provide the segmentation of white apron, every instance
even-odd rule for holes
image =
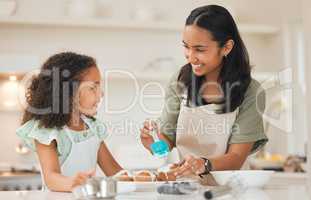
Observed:
[[[96,169],[97,163],[97,156],[98,150],[100,146],[101,141],[97,135],[95,134],[91,137],[86,140],[79,142],[75,142],[73,137],[72,134],[67,126],[65,126],[64,129],[66,134],[70,140],[72,145],[71,150],[68,156],[64,162],[61,166],[61,174],[65,176],[73,176],[77,174],[79,172],[83,172],[91,170]],[[47,189],[46,185],[45,184],[43,175],[42,174],[43,190]],[[91,131],[90,127],[87,131]]]
[[[238,111],[238,109],[230,113],[216,114],[214,110],[217,105],[211,104],[206,105],[197,107],[186,107],[186,100],[184,99],[181,104],[179,116],[177,124],[176,139],[176,146],[179,153],[180,160],[182,159],[187,155],[191,155],[199,157],[205,157],[210,158],[221,155],[225,154],[227,150],[228,145],[228,141],[230,137],[231,133],[231,129],[235,121]]]
[[[73,138],[68,129],[66,129],[66,133],[67,135],[70,139],[72,143],[71,151],[67,158],[61,166],[61,171],[62,175],[67,176],[73,176],[77,174],[75,173],[88,171],[96,168],[97,164],[97,155],[100,144],[100,140],[96,134],[84,141],[83,141],[76,143]]]

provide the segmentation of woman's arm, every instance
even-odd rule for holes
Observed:
[[[66,192],[70,192],[75,186],[83,184],[86,180],[88,178],[94,174],[94,172],[83,172],[79,173],[74,177],[67,177],[62,175],[61,173],[60,166],[57,154],[56,147],[56,142],[52,141],[50,145],[45,145],[40,143],[35,140],[35,144],[40,163],[42,170],[44,180],[46,185],[49,189],[53,191]]]
[[[242,166],[246,159],[249,154],[250,153],[254,143],[242,143],[240,144],[231,144],[230,143],[229,148],[227,153],[223,155],[211,158],[208,158],[210,161],[212,165],[212,170],[214,171],[227,170],[239,170]],[[205,170],[204,164],[204,160],[201,158],[197,158],[190,155],[185,157],[185,161],[184,163],[175,174],[177,176],[183,176],[191,174],[200,174],[204,172]]]
[[[101,168],[105,174],[107,176],[111,176],[122,170],[122,168],[117,162],[114,158],[104,142],[102,142],[100,146],[100,148],[98,152],[98,163]]]
[[[161,139],[168,143],[170,150],[171,152],[172,150],[175,146],[175,143],[168,138],[165,134],[160,134],[159,139]]]
[[[212,162],[213,170],[218,170],[216,171],[223,170],[239,170],[242,166],[250,153],[254,143],[243,143],[239,144],[230,144],[229,147],[228,152],[224,155],[208,159]]]

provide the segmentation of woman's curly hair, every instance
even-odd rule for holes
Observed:
[[[64,53],[59,53],[52,56],[45,62],[41,68],[40,72],[37,76],[33,77],[32,81],[26,92],[26,100],[28,104],[23,116],[22,124],[23,124],[32,119],[39,120],[39,126],[47,128],[61,128],[69,122],[73,108],[73,99],[80,83],[81,76],[90,68],[96,66],[96,62],[94,58],[88,56],[70,52],[62,52]]]

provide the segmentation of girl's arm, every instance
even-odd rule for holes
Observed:
[[[208,158],[210,161],[212,165],[212,170],[214,171],[227,170],[239,170],[242,166],[246,159],[249,154],[250,153],[254,143],[241,143],[239,144],[231,144],[230,143],[229,148],[227,153],[223,155],[211,158]],[[204,172],[205,170],[204,164],[204,160],[200,158],[197,158],[193,156],[189,155],[190,156],[186,156],[184,164],[180,168],[176,173],[176,176],[183,176],[195,173],[195,174],[199,174]]]
[[[121,170],[122,170],[122,168],[117,162],[112,155],[104,142],[102,142],[100,146],[100,148],[98,152],[98,163],[101,168],[107,177],[108,176],[112,176]]]
[[[40,143],[35,140],[35,144],[40,163],[46,186],[51,190],[53,191],[66,192],[70,192],[75,186],[83,184],[86,180],[88,178],[94,174],[94,172],[82,172],[78,173],[75,177],[67,177],[62,175],[61,173],[60,166],[57,154],[56,147],[56,142],[52,141],[50,145],[45,145]]]

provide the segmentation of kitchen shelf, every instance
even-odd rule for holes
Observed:
[[[0,17],[0,25],[6,25],[29,26],[49,27],[76,28],[108,28],[112,29],[133,30],[138,30],[155,31],[153,30],[172,32],[179,32],[182,30],[184,23],[173,22],[157,21],[152,22],[129,20],[115,20],[111,19],[89,18],[82,18],[84,19],[64,17],[60,18],[47,18],[31,17],[11,16],[8,17]],[[270,25],[262,24],[248,24],[238,23],[239,30],[243,33],[248,34],[273,35],[277,34],[280,30],[279,27]]]
[[[253,74],[252,72],[252,77],[260,82],[274,82],[274,83],[279,81],[279,79],[278,72],[254,72]]]
[[[126,75],[116,74],[118,73],[108,75],[109,80],[110,79],[121,80],[127,80],[135,78],[136,80],[141,81],[160,81],[164,82],[168,81],[171,77],[173,73],[174,72],[168,73],[160,72],[146,71],[144,72],[130,72],[131,75]],[[277,82],[278,80],[277,74],[273,72],[256,72],[252,74],[252,77],[260,82],[268,81],[269,82]],[[107,77],[106,74],[105,77]]]
[[[240,24],[238,23],[237,25],[241,33],[249,34],[253,34],[270,35],[275,35],[279,33],[280,32],[280,28],[276,26],[269,25],[263,24]]]

